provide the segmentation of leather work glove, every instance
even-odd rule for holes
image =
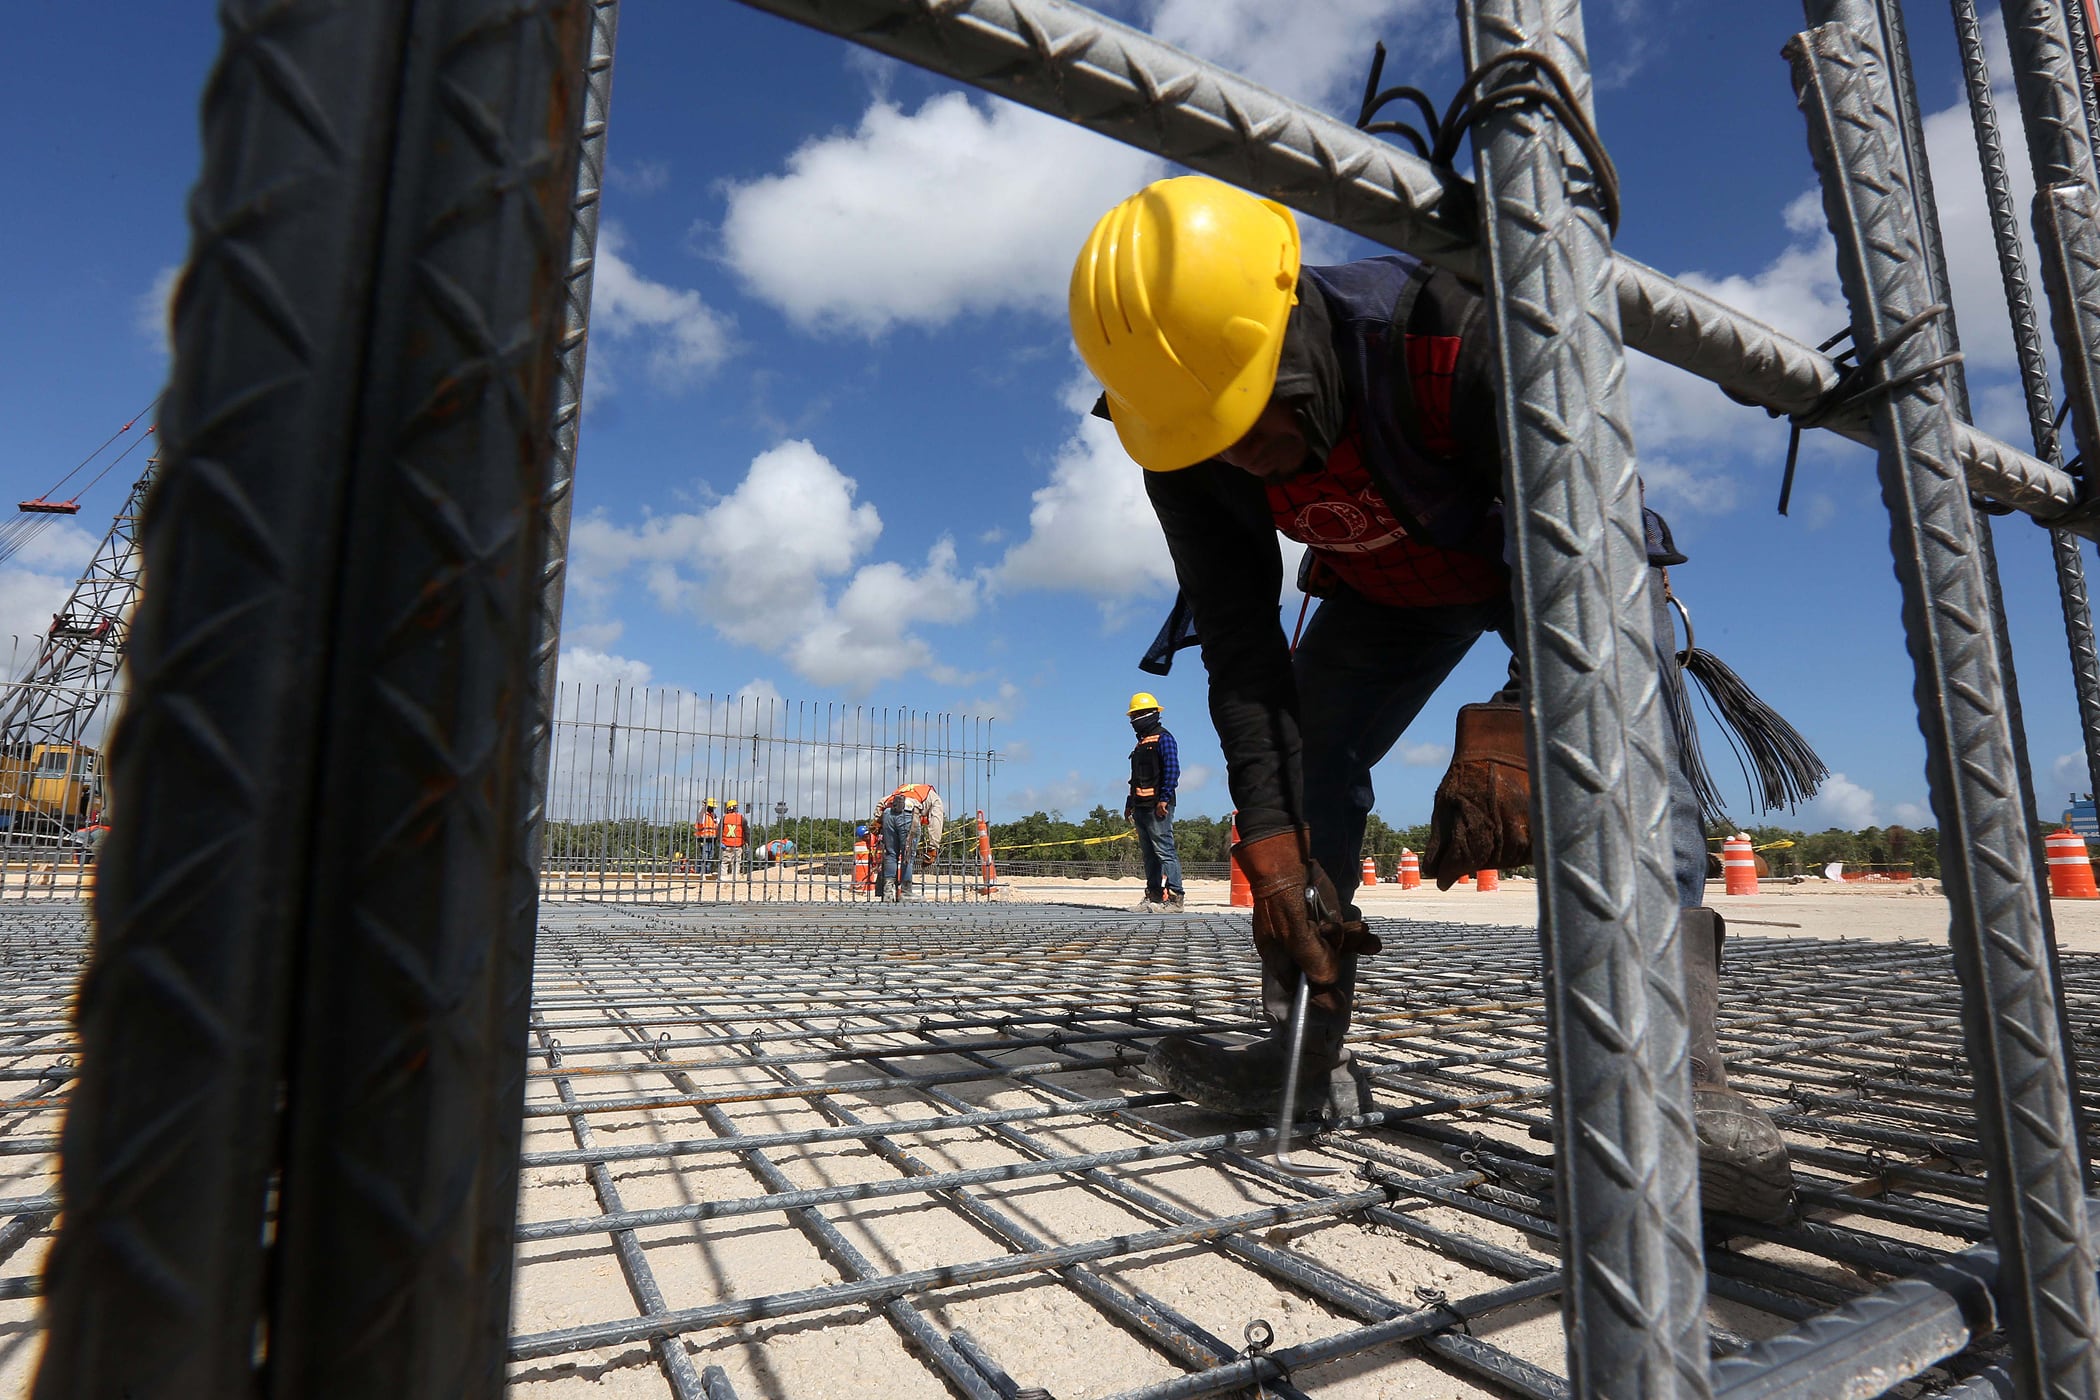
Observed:
[[[1310,858],[1308,833],[1300,827],[1233,845],[1232,854],[1246,874],[1253,892],[1253,930],[1257,953],[1270,971],[1288,987],[1290,970],[1300,970],[1311,985],[1313,1003],[1332,1013],[1343,1010],[1336,995],[1343,954],[1367,955],[1381,951],[1382,944],[1361,921],[1344,919],[1339,912],[1343,907],[1331,881]],[[1308,907],[1307,888],[1318,889],[1323,913],[1317,924]]]
[[[1464,705],[1458,712],[1454,758],[1435,795],[1429,840],[1422,861],[1423,872],[1433,877],[1441,891],[1476,871],[1530,863],[1529,782],[1522,705],[1491,703]]]

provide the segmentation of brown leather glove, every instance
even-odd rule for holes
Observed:
[[[1314,1003],[1331,1012],[1343,1010],[1336,995],[1343,954],[1367,955],[1381,951],[1382,944],[1361,921],[1341,918],[1342,904],[1330,880],[1309,857],[1309,834],[1301,827],[1233,845],[1232,854],[1248,877],[1254,897],[1253,929],[1257,952],[1271,971],[1282,975],[1295,966],[1312,986]],[[1305,896],[1309,887],[1318,889],[1326,916],[1316,923]]]
[[[1523,707],[1515,704],[1490,703],[1461,706],[1458,715],[1454,758],[1434,797],[1430,838],[1422,862],[1423,871],[1434,878],[1440,891],[1478,870],[1528,864],[1532,856],[1529,823],[1529,786]]]

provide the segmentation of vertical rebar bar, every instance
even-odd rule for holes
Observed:
[[[1883,495],[1888,506],[1934,807],[1941,829],[1956,834],[1942,866],[1952,910],[1951,942],[1964,987],[1964,1037],[1976,1072],[1979,1122],[1993,1165],[1989,1186],[1993,1224],[2006,1253],[2004,1302],[2017,1370],[2029,1394],[2091,1395],[2100,1389],[2093,1339],[2096,1310],[2092,1256],[2083,1225],[2081,1174],[2035,868],[2028,850],[2011,728],[2003,707],[2002,658],[1990,631],[1988,587],[1974,542],[1978,523],[1953,453],[1953,413],[1943,378],[1945,344],[1931,306],[1915,220],[1916,206],[1900,150],[1900,124],[1876,33],[1832,23],[1795,37],[1786,48],[1839,253],[1839,267],[1862,354],[1885,352],[1871,382],[1894,386],[1874,397]]]
[[[2046,353],[2025,264],[2020,230],[1994,104],[1985,45],[1973,0],[1953,0],[1952,11],[2003,290],[2011,323],[2032,441],[2037,455],[2052,465],[2061,465],[2061,442],[2056,426]],[[2079,538],[2063,529],[2050,529],[2052,558],[2067,640],[2089,791],[2100,792],[2100,666]],[[2029,757],[2015,689],[2008,693],[2016,745],[2023,760]],[[2034,799],[2030,760],[2021,770],[2030,805]],[[2037,843],[2042,832],[2031,807],[2027,821]],[[2054,948],[2052,908],[2046,899],[2042,905]],[[2066,1064],[2071,1075],[2074,1107],[2078,1101],[2075,1065]],[[2002,634],[2002,594],[1995,594]],[[2007,654],[2007,681],[2017,687]],[[1987,526],[1980,537],[1988,542],[1992,534]]]
[[[1497,336],[1499,412],[1519,602],[1518,638],[1526,677],[1542,936],[1548,961],[1563,1251],[1569,1286],[1563,1295],[1570,1379],[1578,1396],[1704,1397],[1708,1393],[1702,1257],[1668,808],[1669,762],[1646,602],[1649,578],[1625,386],[1610,238],[1601,209],[1599,172],[1544,107],[1501,105],[1474,134],[1491,315]],[[1466,0],[1460,14],[1470,70],[1522,49],[1544,53],[1566,77],[1583,114],[1589,112],[1589,75],[1579,0]],[[1483,106],[1498,88],[1545,77],[1525,60],[1482,82]]]
[[[2035,184],[2032,227],[2040,252],[2044,284],[2053,309],[2052,325],[2081,452],[2100,448],[2100,227],[2095,226],[2095,170],[2085,105],[2064,13],[2053,0],[2007,0],[2001,8]],[[2089,492],[2090,472],[2080,488]]]

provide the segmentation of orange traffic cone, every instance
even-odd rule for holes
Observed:
[[[1419,857],[1410,849],[1403,849],[1400,859],[1399,872],[1399,884],[1403,890],[1418,888],[1421,883]]]
[[[2051,897],[2065,899],[2100,899],[2100,886],[2096,886],[2092,865],[2084,839],[2065,826],[2045,837]]]
[[[871,867],[869,842],[864,837],[856,839],[854,846],[854,889],[863,891],[872,889],[874,881]]]
[[[1480,892],[1492,892],[1499,889],[1499,869],[1485,869],[1477,872],[1476,889]]]
[[[977,814],[978,848],[982,873],[982,893],[988,896],[995,892],[996,872],[984,813],[980,810]]]
[[[1722,858],[1724,881],[1724,893],[1728,895],[1754,895],[1758,890],[1755,856],[1749,836],[1740,832],[1724,840]]]
[[[1374,858],[1364,857],[1361,863],[1361,870],[1360,883],[1365,886],[1375,886],[1378,882],[1378,875],[1376,862]]]
[[[1229,854],[1229,871],[1230,875],[1229,898],[1232,907],[1252,908],[1254,902],[1250,881],[1237,859]],[[1230,841],[1235,847],[1239,842],[1235,812],[1230,824]]]

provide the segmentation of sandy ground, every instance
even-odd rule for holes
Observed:
[[[1936,881],[1882,884],[1805,881],[1799,884],[1767,882],[1755,896],[1728,896],[1717,881],[1709,883],[1706,903],[1744,932],[1779,937],[1894,939],[1945,939],[1947,931],[1946,904]],[[1352,897],[1371,916],[1495,926],[1535,927],[1537,890],[1531,880],[1505,879],[1498,891],[1484,893],[1463,886],[1442,893],[1429,886],[1407,891],[1391,884],[1359,889]],[[1141,880],[1040,880],[1007,880],[1010,899],[1134,908],[1144,892]],[[2060,946],[2068,951],[2100,952],[2100,900],[2056,900],[2051,903]],[[1186,902],[1195,910],[1229,907],[1229,888],[1224,880],[1189,881]]]
[[[1103,1395],[1172,1377],[1183,1369],[1064,1286],[1040,1275],[920,1295],[914,1307],[941,1337],[960,1331],[986,1339],[1021,1386],[1048,1385],[1061,1400]],[[693,1332],[680,1342],[697,1368],[719,1366],[741,1397],[946,1396],[955,1393],[912,1351],[892,1311],[850,1306]],[[798,1215],[776,1211],[636,1231],[672,1310],[840,1283],[850,1271]],[[927,1116],[924,1095],[878,1089],[816,1100],[779,1095],[777,1077],[714,1048],[674,1052],[713,1067],[693,1073],[698,1090],[728,1096],[720,1122],[689,1106],[593,1113],[596,1143],[612,1147],[826,1127],[841,1110],[875,1122]],[[1094,1266],[1119,1288],[1149,1297],[1237,1348],[1250,1317],[1266,1318],[1286,1344],[1358,1327],[1358,1318],[1195,1244]],[[1943,938],[1947,913],[1937,888],[1800,883],[1731,898],[1712,885],[1708,898],[1746,937],[1881,941]],[[1260,1232],[1259,1242],[1322,1263],[1394,1300],[1470,1295],[1504,1282],[1381,1226],[1323,1218]],[[1013,1246],[938,1197],[904,1194],[823,1208],[838,1237],[877,1275],[1003,1255]],[[605,1233],[586,1233],[522,1244],[513,1332],[529,1335],[633,1314],[636,1305]],[[1060,1173],[976,1190],[1045,1243],[1062,1244],[1158,1227],[1158,1218],[1074,1176]],[[1478,1400],[1503,1393],[1435,1364],[1407,1346],[1387,1346],[1299,1374],[1298,1385],[1322,1399]],[[518,1363],[511,1393],[526,1400],[670,1396],[650,1347],[636,1342]],[[712,977],[703,962],[685,967],[678,989],[632,1003],[653,1034],[702,1035],[717,1018],[781,1037],[779,1048],[820,1047],[770,1002]],[[628,1211],[743,1198],[773,1189],[741,1155],[721,1153],[615,1162],[610,1175]],[[1364,889],[1355,897],[1374,918],[1417,921],[1423,948],[1451,947],[1449,924],[1526,928],[1536,922],[1536,887],[1511,879],[1498,892]],[[1274,1185],[1205,1157],[1117,1167],[1115,1176],[1199,1215],[1232,1214],[1293,1198]],[[601,1022],[565,1031],[579,1094],[662,1096],[677,1089]],[[856,1140],[770,1149],[771,1165],[796,1189],[894,1179],[899,1168]],[[1493,1314],[1475,1328],[1483,1339],[1552,1373],[1563,1370],[1559,1306],[1552,1298]],[[897,1138],[924,1172],[1029,1162],[1032,1153],[988,1131],[942,1129]],[[596,1217],[606,1207],[581,1166],[543,1166],[525,1171],[519,1218],[528,1223]],[[1132,909],[1142,891],[1137,881],[1059,881],[1011,880],[998,902],[1042,904],[1045,922],[1079,914],[1068,906]],[[1158,1134],[1098,1115],[1031,1121],[1026,1132],[1058,1155],[1158,1142]],[[0,1303],[0,1397],[25,1394],[37,1349],[31,1301]],[[1073,994],[1067,982],[1032,982],[1042,963],[1017,959],[1012,984],[967,974],[979,1003],[1028,1011]],[[1537,1260],[1551,1258],[1543,1242],[1519,1229],[1435,1206],[1418,1207],[1417,1219]],[[955,1085],[962,1109],[1044,1109],[1060,1102],[1040,1084],[1002,1076]],[[2100,953],[2100,901],[2058,903],[2054,912],[2065,948]],[[673,926],[685,913],[570,906],[549,912],[554,923]],[[49,1157],[0,1158],[0,1196],[28,1196],[51,1185]],[[1193,882],[1188,923],[1212,926],[1236,948],[1239,929],[1211,916],[1230,907],[1224,881]],[[1061,978],[1089,964],[1113,970],[1116,946],[1074,936],[1070,946],[1045,949]],[[528,1119],[525,1148],[542,1154],[577,1146],[571,1121],[557,1113]],[[1130,1078],[1092,1070],[1057,1076],[1056,1084],[1091,1098],[1143,1092]],[[1716,1299],[1714,1321],[1751,1338],[1779,1330],[1773,1317]],[[1196,1134],[1220,1132],[1220,1120],[1173,1103],[1148,1112],[1164,1128]],[[938,962],[877,973],[878,987],[940,987]],[[573,998],[581,988],[543,949],[540,993]],[[32,1275],[49,1245],[41,1230],[5,1262],[8,1275]],[[1420,1034],[1404,1001],[1370,1028],[1400,1038]],[[856,1044],[919,1043],[877,1021],[852,1032]],[[1875,1232],[1948,1249],[1967,1243],[1882,1222]],[[552,1105],[555,1072],[537,1057],[529,1103]],[[53,1132],[57,1115],[27,1112],[5,1126],[19,1133]],[[933,1052],[909,1062],[913,1073],[966,1065],[962,1057]],[[1389,970],[1410,939],[1403,923],[1383,925]],[[793,920],[795,909],[744,905],[743,914]],[[998,958],[982,935],[955,956]],[[1782,1078],[1756,1089],[1774,1104],[1791,1092]],[[835,1063],[813,1073],[854,1078],[868,1071]],[[1133,937],[1177,920],[1129,920]],[[1104,984],[1102,1006],[1129,994]],[[1245,991],[1236,977],[1209,998]],[[1786,1258],[1778,1245],[1745,1251]]]

